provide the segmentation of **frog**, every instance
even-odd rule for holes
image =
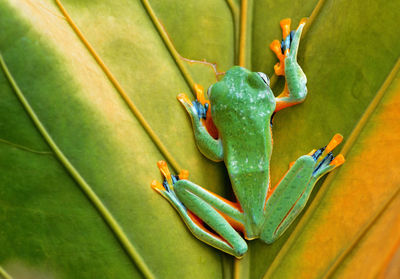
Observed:
[[[166,162],[161,160],[157,164],[164,178],[162,184],[156,180],[151,181],[151,187],[168,200],[178,212],[194,236],[211,246],[240,259],[248,250],[246,240],[259,239],[267,244],[271,244],[283,234],[303,210],[317,181],[324,175],[344,163],[344,156],[340,154],[334,157],[332,151],[344,138],[337,133],[326,146],[311,151],[290,164],[286,173],[274,187],[271,186],[270,171],[270,162],[273,144],[271,120],[275,113],[283,109],[303,102],[307,94],[307,79],[297,60],[300,38],[307,19],[302,19],[296,30],[290,31],[291,19],[283,19],[280,23],[282,31],[282,41],[275,40],[269,45],[280,61],[273,67],[276,75],[285,77],[285,88],[276,98],[270,87],[270,81],[266,74],[259,72],[253,72],[241,66],[234,66],[226,72],[223,78],[209,87],[207,92],[208,100],[204,95],[202,88],[197,87],[197,99],[193,102],[183,93],[177,97],[189,115],[192,123],[195,141],[201,153],[210,160],[225,163],[236,201],[231,201],[212,192],[188,180],[189,172],[185,170],[180,171],[178,175],[171,174]]]

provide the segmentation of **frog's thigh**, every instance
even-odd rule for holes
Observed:
[[[247,245],[245,241],[231,225],[222,215],[223,213],[227,218],[236,219],[239,224],[241,219],[240,212],[227,202],[197,185],[187,180],[180,180],[174,184],[174,189],[177,196],[184,205],[188,209],[215,231],[218,235],[215,234],[206,229],[200,222],[196,222],[196,219],[188,213],[185,214],[188,216],[182,216],[193,234],[199,239],[216,248],[233,255],[236,257],[241,257],[247,250]]]
[[[265,223],[260,238],[267,243],[272,243],[282,234],[302,210],[306,203],[316,180],[312,175],[314,170],[315,162],[311,156],[305,155],[297,159],[297,160],[278,185],[266,203],[265,216]]]

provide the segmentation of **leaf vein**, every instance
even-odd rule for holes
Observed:
[[[233,2],[233,0],[226,0],[226,2],[231,12],[233,23],[234,44],[235,64],[239,63],[238,62],[238,56],[239,56],[238,52],[239,46],[238,48],[239,38],[239,22],[240,12],[237,3]]]
[[[0,138],[0,143],[8,145],[25,151],[31,152],[36,154],[45,155],[49,155],[53,153],[49,151],[41,151],[35,150],[31,148],[15,143],[8,141],[4,139]]]
[[[313,202],[300,221],[288,239],[282,247],[272,264],[263,277],[264,278],[269,278],[290,249],[296,241],[299,234],[302,230],[310,222],[315,211],[329,188],[329,184],[333,182],[337,174],[337,170],[328,176],[322,185]],[[400,68],[400,57],[399,57],[372,101],[355,127],[353,131],[340,152],[345,156],[351,149],[358,138],[369,119],[379,104]],[[361,229],[357,235],[352,241],[335,260],[335,261],[326,272],[329,276],[343,259],[350,251],[350,250],[361,238],[365,232],[381,214],[392,200],[399,192],[400,188],[395,191],[393,196],[385,202],[381,208],[372,219],[372,221]]]
[[[52,138],[32,108],[9,71],[7,66],[0,52],[0,65],[19,100],[41,134],[55,154],[61,163],[74,179],[81,189],[87,196],[94,206],[99,212],[134,263],[135,263],[146,278],[154,278],[153,275],[123,230],[110,212],[90,186],[75,168],[65,155],[63,153]]]
[[[170,153],[145,119],[144,117],[138,109],[117,80],[103,61],[89,42],[84,36],[80,30],[69,15],[59,0],[56,0],[57,5],[74,31],[95,59],[101,68],[107,76],[136,118],[142,126],[158,149],[176,172],[180,172],[181,168],[177,162]]]
[[[239,47],[239,56],[238,60],[239,62],[239,66],[244,67],[246,64],[246,52],[247,32],[248,11],[248,0],[242,0],[241,3],[240,16]]]
[[[164,27],[161,23],[151,6],[148,0],[141,0],[142,4],[155,27],[162,40],[170,53],[182,74],[186,82],[192,91],[195,97],[194,87],[195,83],[188,70],[184,64],[181,60],[181,56],[176,49],[172,41],[168,35]]]
[[[4,269],[4,267],[3,269],[0,265],[0,276],[4,278],[5,279],[13,279],[13,277],[7,273]]]

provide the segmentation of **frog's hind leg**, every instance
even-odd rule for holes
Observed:
[[[158,165],[165,178],[162,184],[156,181],[152,182],[151,186],[169,201],[179,213],[191,232],[200,240],[214,247],[239,258],[247,251],[247,244],[235,229],[242,230],[243,228],[242,222],[243,216],[239,209],[235,204],[224,199],[187,180],[187,172],[178,176],[171,175],[164,161],[159,161]],[[208,225],[212,230],[205,227],[204,223]]]
[[[342,135],[336,134],[327,146],[318,150],[312,152],[297,159],[282,179],[267,197],[265,208],[265,221],[260,238],[267,243],[272,243],[284,232],[303,209],[306,204],[314,186],[318,179],[335,168],[344,163],[344,157],[340,154],[334,158],[331,151],[342,141]]]
[[[285,76],[285,86],[282,92],[276,99],[276,106],[275,111],[278,111],[284,108],[303,102],[305,99],[307,92],[306,82],[307,82],[306,76],[297,62],[297,56],[300,39],[303,28],[306,22],[306,19],[302,19],[296,31],[290,31],[290,27],[291,19],[285,19],[280,22],[282,30],[283,39],[280,43],[277,39],[273,41],[270,46],[271,50],[275,53],[279,61],[274,67],[275,74],[279,76]]]

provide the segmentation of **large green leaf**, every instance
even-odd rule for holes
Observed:
[[[133,278],[148,277],[167,278],[292,277],[301,274],[309,279],[329,275],[351,277],[357,269],[372,277],[378,274],[391,274],[399,241],[398,214],[398,159],[399,129],[397,107],[399,93],[398,84],[399,30],[396,26],[400,4],[395,1],[297,1],[235,0],[205,1],[55,0],[5,0],[0,3],[0,51],[4,59],[0,79],[0,276],[19,278],[29,275],[35,278]],[[240,262],[200,242],[192,236],[172,207],[149,187],[151,180],[161,178],[155,162],[165,158],[174,169],[188,168],[191,180],[219,194],[232,197],[224,165],[210,162],[199,153],[195,145],[188,117],[175,98],[179,92],[191,93],[194,82],[206,87],[218,79],[213,71],[225,71],[237,63],[271,75],[276,60],[267,47],[272,40],[280,38],[279,19],[291,17],[295,26],[305,16],[310,17],[301,45],[299,61],[307,75],[309,93],[304,104],[280,112],[274,119],[274,148],[271,173],[273,183],[278,181],[290,162],[312,149],[324,145],[334,133],[338,132],[351,139],[344,145],[348,162],[316,187],[317,196],[305,212],[275,244],[267,245],[259,241],[249,241],[249,254]],[[381,245],[386,245],[379,258],[366,262],[361,255],[374,252]],[[369,182],[366,194],[382,188],[380,194],[364,196],[362,178]],[[273,77],[273,91],[279,93],[283,82]],[[374,156],[367,156],[372,149]]]

